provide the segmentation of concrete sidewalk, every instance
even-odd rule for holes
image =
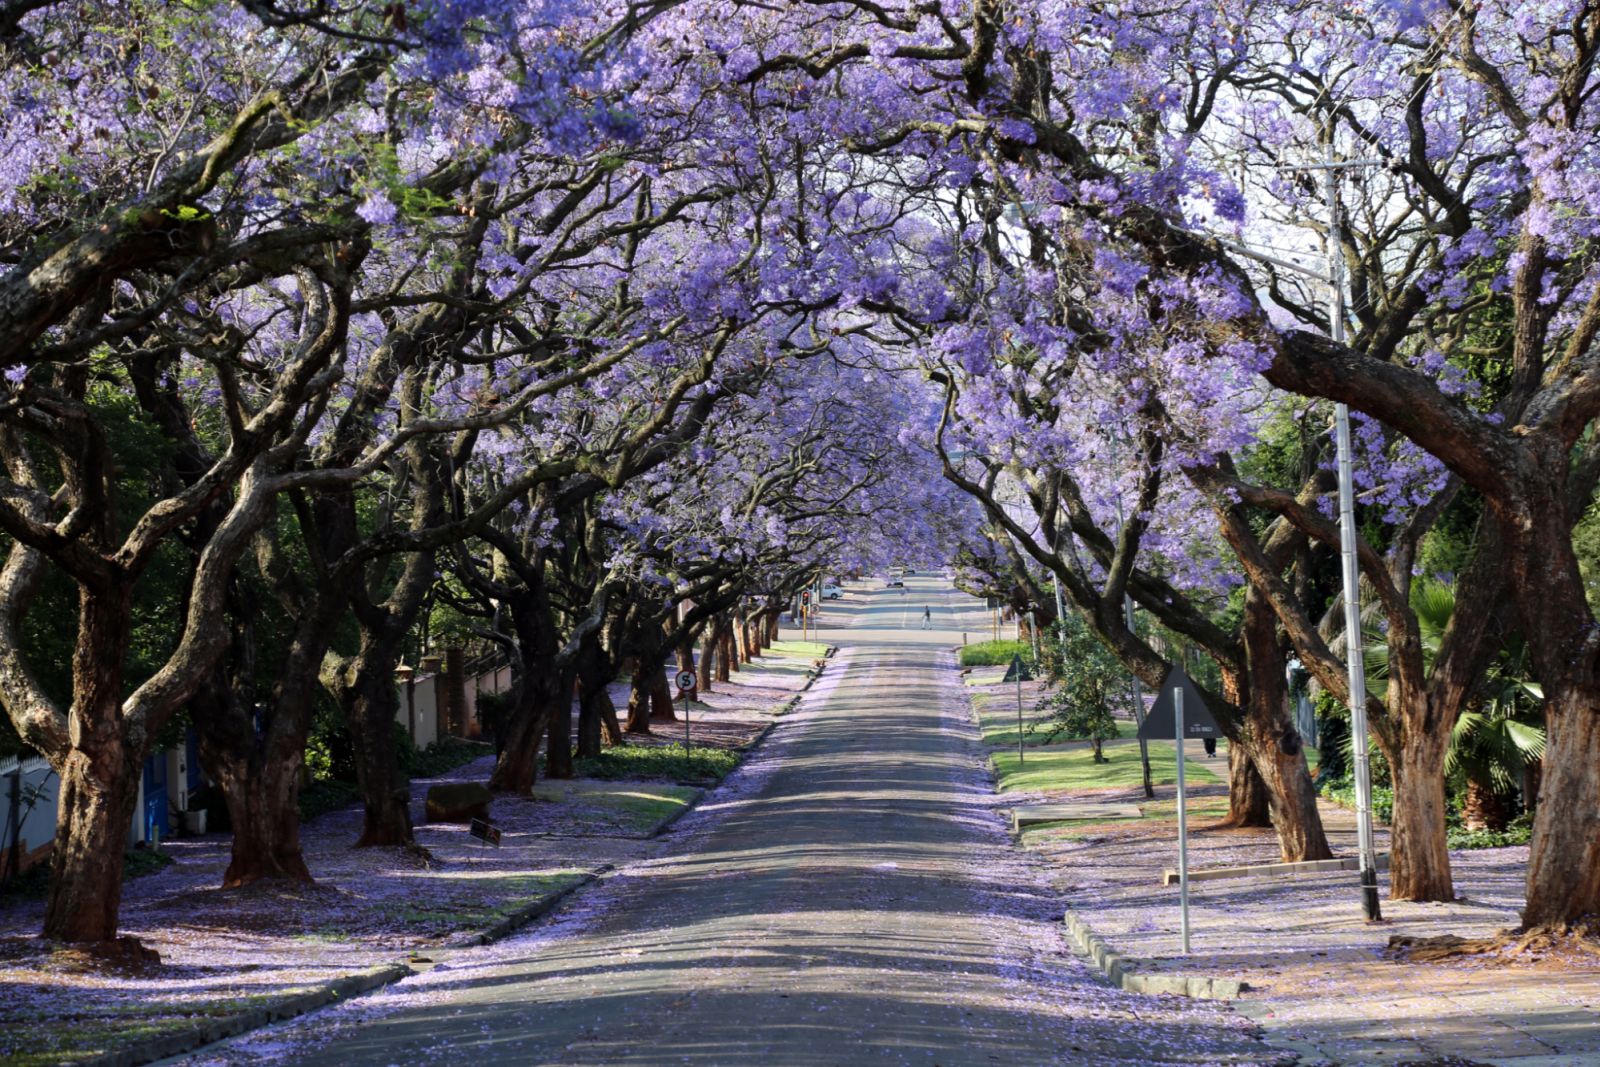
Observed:
[[[1249,988],[1232,1006],[1263,1027],[1268,1045],[1298,1054],[1303,1065],[1493,1064],[1520,1067],[1571,1067],[1600,1064],[1600,962],[1590,957],[1529,962],[1477,957],[1427,964],[1395,960],[1385,950],[1390,936],[1485,936],[1518,924],[1527,848],[1480,850],[1452,854],[1459,900],[1439,905],[1383,900],[1383,924],[1364,922],[1354,874],[1339,871],[1284,879],[1191,882],[1192,956],[1178,953],[1178,890],[1160,883],[1163,868],[1175,864],[1175,823],[1148,820],[1139,824],[1085,826],[1028,833],[1027,843],[1052,862],[1067,908],[1115,950],[1134,960],[1138,972],[1243,980]],[[1271,831],[1201,830],[1190,837],[1191,869],[1274,862],[1279,854]],[[1322,812],[1336,854],[1354,854],[1354,820],[1349,812],[1326,804]],[[1079,794],[1074,799],[1109,800],[1107,793]],[[1158,790],[1158,798],[1170,800],[1171,788]]]

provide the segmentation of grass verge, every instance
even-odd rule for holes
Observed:
[[[812,641],[784,640],[772,643],[763,650],[763,655],[770,655],[813,659],[825,656],[830,646],[823,643]]]
[[[465,889],[449,898],[432,900],[421,907],[398,899],[383,906],[385,918],[427,934],[436,936],[487,927],[538,900],[562,891],[587,876],[585,871],[574,869],[562,869],[552,871],[522,872],[476,877],[464,881]]]
[[[1139,750],[1136,744],[1106,746],[1107,762],[1096,764],[1089,748],[1034,752],[1020,764],[1015,750],[999,749],[991,753],[1000,792],[1037,791],[1066,792],[1137,786],[1143,781]],[[1200,758],[1198,744],[1191,744],[1186,760],[1186,779],[1191,785],[1219,781],[1212,767],[1226,768],[1225,747],[1219,747],[1218,757]],[[1151,742],[1149,746],[1153,785],[1171,785],[1176,781],[1175,745],[1170,742]]]

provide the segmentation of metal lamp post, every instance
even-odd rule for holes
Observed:
[[[1381,920],[1373,836],[1364,654],[1360,617],[1359,572],[1355,530],[1352,450],[1348,406],[1341,402],[1335,405],[1334,425],[1337,460],[1338,503],[1351,730],[1353,738],[1357,808],[1358,847],[1364,914],[1369,921]],[[1260,253],[1231,241],[1218,241],[1226,248],[1241,255],[1315,279],[1328,287],[1330,339],[1342,344],[1345,340],[1344,266],[1336,245],[1340,213],[1337,180],[1340,171],[1387,166],[1381,158],[1333,162],[1331,155],[1323,164],[1285,165],[1284,169],[1323,172],[1328,219],[1325,271],[1319,272],[1282,258]]]

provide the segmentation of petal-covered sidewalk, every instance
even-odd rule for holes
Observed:
[[[1065,798],[1142,805],[1147,817],[1138,821],[1052,825],[1024,832],[1024,843],[1048,861],[1064,906],[1142,973],[1169,973],[1242,980],[1248,987],[1233,1008],[1262,1025],[1269,1044],[1301,1055],[1301,1064],[1513,1064],[1519,1067],[1569,1067],[1600,1062],[1600,961],[1585,955],[1558,955],[1535,959],[1477,956],[1432,963],[1403,962],[1387,950],[1390,936],[1486,936],[1517,925],[1524,896],[1526,847],[1453,852],[1457,901],[1438,905],[1382,900],[1384,923],[1364,922],[1355,872],[1191,882],[1191,955],[1180,952],[1178,888],[1161,884],[1164,871],[1178,865],[1173,787],[1160,784],[1152,802],[1136,787],[1053,793],[1005,793],[995,799],[1003,807]],[[1190,870],[1278,863],[1280,854],[1272,831],[1209,828],[1226,797],[1225,786],[1213,783],[1190,789]],[[1321,812],[1336,855],[1355,855],[1354,814],[1324,801]],[[1225,759],[1201,760],[1225,777]],[[990,684],[967,690],[972,693],[1012,691]],[[1387,850],[1387,832],[1376,834],[1379,852]]]

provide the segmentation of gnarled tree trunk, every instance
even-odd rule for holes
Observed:
[[[1262,593],[1252,587],[1246,594],[1242,634],[1246,660],[1245,722],[1238,743],[1250,760],[1266,789],[1270,819],[1278,838],[1283,862],[1299,862],[1331,858],[1301,739],[1290,713],[1285,657],[1272,605]]]
[[[1563,928],[1600,914],[1600,709],[1600,686],[1573,683],[1553,693],[1546,687],[1546,745],[1529,860],[1527,902],[1523,918],[1525,928]]]
[[[410,846],[414,840],[409,805],[409,780],[400,767],[395,744],[395,733],[399,707],[398,691],[393,676],[394,656],[359,655],[351,668],[352,676],[340,695],[351,737],[364,812],[363,828],[355,847]]]
[[[80,590],[79,625],[72,663],[73,704],[69,714],[71,749],[54,767],[59,777],[55,842],[51,854],[51,881],[43,929],[45,938],[76,942],[108,942],[116,939],[124,853],[138,798],[146,747],[130,745],[120,726],[124,663],[131,634],[131,587],[113,580],[101,591]]]
[[[1229,809],[1221,825],[1229,828],[1264,827],[1272,825],[1267,788],[1242,743],[1230,741],[1228,745],[1228,759]]]
[[[649,734],[651,714],[650,683],[642,657],[636,657],[632,666],[627,716],[624,728],[626,732],[640,734]]]
[[[718,653],[719,641],[714,622],[706,624],[698,667],[697,690],[702,693],[713,692],[713,679],[727,681],[727,671],[718,664],[719,657]]]
[[[124,859],[130,826],[137,806],[142,755],[128,751],[118,739],[107,738],[101,743],[74,748],[60,767],[55,845],[51,853],[51,884],[43,930],[45,938],[71,942],[108,942],[116,939]]]
[[[716,676],[718,682],[729,682],[732,672],[738,671],[737,653],[734,644],[731,625],[726,616],[718,618],[713,630],[718,646],[718,654],[716,664]]]
[[[1407,730],[1401,742],[1402,751],[1389,759],[1395,805],[1391,822],[1390,880],[1392,900],[1447,901],[1455,899],[1446,838],[1446,799],[1443,767],[1449,738],[1444,731]]]

